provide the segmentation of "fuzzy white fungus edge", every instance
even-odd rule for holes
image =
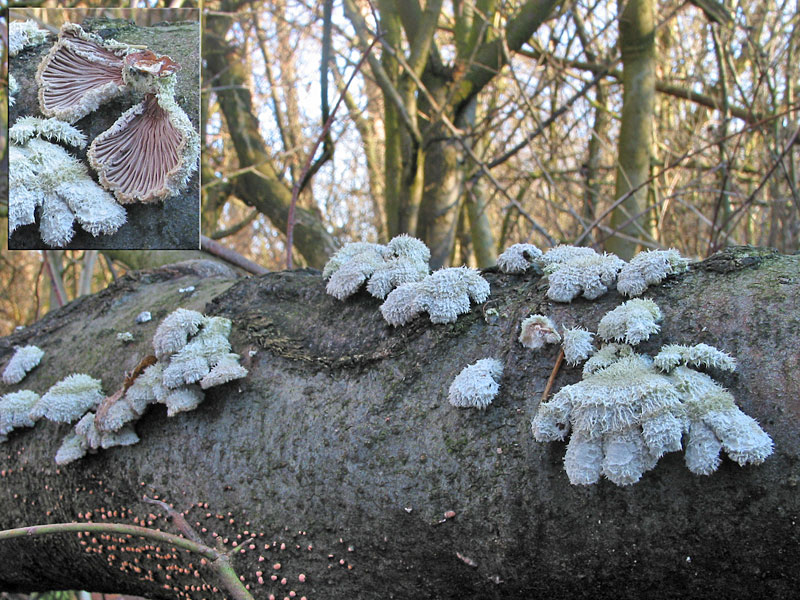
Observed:
[[[498,256],[497,261],[498,268],[504,273],[517,274],[523,273],[528,270],[540,264],[542,255],[542,251],[533,244],[519,243],[511,246]]]
[[[492,358],[486,358],[464,368],[454,379],[449,388],[448,397],[450,404],[457,407],[466,408],[470,407],[485,410],[499,392],[499,384],[503,371],[503,365],[499,360]]]
[[[682,257],[678,251],[674,249],[667,250],[650,250],[641,252],[622,268],[618,276],[617,289],[621,294],[628,296],[640,296],[649,286],[660,284],[667,276],[687,271],[689,260]]]
[[[464,314],[470,312],[470,299],[477,303],[484,303],[490,294],[490,284],[481,276],[477,270],[466,267],[441,268],[419,282],[407,283],[398,287],[389,294],[381,307],[381,312],[385,320],[393,326],[403,325],[422,312],[428,312],[432,323],[448,323],[455,322],[460,314]]]
[[[38,365],[45,352],[35,345],[27,345],[16,349],[14,354],[7,364],[3,372],[2,377],[3,382],[10,385],[21,382],[27,374],[29,372]]]
[[[326,292],[340,300],[343,300],[358,291],[365,282],[368,293],[377,298],[384,299],[394,289],[404,284],[420,281],[428,275],[430,252],[423,242],[405,234],[394,237],[387,245],[359,242],[347,244],[330,258],[323,270],[323,278],[328,280]]]

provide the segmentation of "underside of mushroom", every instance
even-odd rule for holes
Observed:
[[[107,131],[99,135],[92,143],[88,153],[90,164],[98,173],[101,184],[113,192],[120,203],[157,201],[178,193],[196,167],[199,144],[198,137],[185,113],[179,108],[170,95],[146,94],[144,101],[125,112]]]
[[[98,36],[86,32],[77,24],[65,23],[60,31],[58,41],[44,58],[37,71],[36,80],[39,87],[39,102],[42,113],[49,117],[54,117],[73,123],[96,109],[101,104],[120,94],[126,87],[123,77],[123,58],[130,50],[126,45],[112,41],[104,41]]]

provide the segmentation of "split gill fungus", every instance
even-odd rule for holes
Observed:
[[[121,115],[109,129],[95,138],[87,154],[90,165],[97,171],[100,184],[113,193],[119,203],[154,202],[178,194],[196,169],[200,151],[199,136],[188,117],[174,99],[176,76],[181,67],[174,59],[84,31],[79,24],[65,23],[62,27],[57,42],[40,64],[36,77],[39,88],[40,108],[44,114],[73,123],[97,109],[99,105],[126,91],[143,94],[144,99]]]
[[[176,118],[160,105],[157,94],[147,93],[143,102],[123,114],[110,129],[98,136],[93,142],[88,154],[91,166],[97,171],[102,185],[114,191],[116,197],[122,204],[137,201],[148,202],[162,199],[175,192],[174,179],[180,170],[187,140],[180,127],[174,123]]]
[[[123,70],[123,57],[127,50],[125,46],[116,42],[105,42],[98,36],[85,32],[78,24],[64,23],[57,42],[45,57],[37,70],[36,79],[39,89],[39,100],[42,113],[49,117],[54,117],[73,123],[98,108],[100,104],[110,100],[124,91]]]

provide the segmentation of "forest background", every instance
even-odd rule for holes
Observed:
[[[271,270],[287,266],[287,225],[293,193],[298,191],[293,222],[293,265],[321,268],[332,251],[351,240],[384,241],[404,231],[423,239],[433,251],[432,265],[489,266],[510,243],[529,242],[545,248],[560,242],[590,245],[629,258],[637,248],[677,248],[685,255],[701,258],[728,244],[769,245],[789,254],[799,250],[800,196],[798,189],[798,0],[771,2],[658,1],[442,0],[395,2],[384,0],[274,0],[267,2],[226,0],[204,4],[202,111],[202,233]],[[55,305],[102,288],[127,269],[163,264],[192,254],[61,251],[8,253],[0,254],[0,335],[35,320]],[[139,1],[133,7],[185,7],[192,3]]]

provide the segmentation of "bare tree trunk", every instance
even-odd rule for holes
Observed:
[[[615,198],[628,197],[612,212],[611,227],[627,237],[614,236],[606,241],[605,248],[628,260],[638,251],[635,239],[641,239],[646,229],[646,211],[649,186],[646,182],[650,176],[651,152],[654,112],[656,55],[655,50],[655,4],[653,0],[618,0],[621,12],[619,19],[620,43],[623,65],[623,101],[622,118],[618,144],[618,165]]]
[[[218,540],[233,552],[233,565],[257,598],[295,596],[311,598],[612,598],[761,597],[790,598],[800,586],[797,475],[800,452],[799,311],[800,257],[734,247],[647,293],[665,312],[661,332],[651,344],[709,342],[738,357],[738,372],[722,380],[745,412],[758,420],[775,441],[776,451],[763,465],[741,468],[726,457],[717,472],[703,478],[687,471],[681,453],[668,454],[634,486],[618,487],[605,480],[591,487],[570,486],[563,470],[564,444],[534,442],[529,426],[555,359],[557,347],[532,354],[517,343],[520,322],[533,310],[550,314],[557,322],[594,329],[601,315],[622,301],[612,292],[595,302],[549,303],[538,278],[485,273],[493,292],[489,302],[449,325],[433,325],[423,317],[398,330],[385,325],[375,299],[362,293],[343,303],[325,294],[325,284],[315,271],[280,272],[257,278],[230,280],[187,265],[130,274],[103,292],[78,300],[0,341],[0,361],[5,361],[15,345],[35,343],[47,352],[41,364],[22,383],[40,393],[67,374],[81,371],[102,379],[105,392],[112,393],[146,353],[158,322],[180,305],[233,319],[232,343],[250,371],[247,378],[209,390],[200,409],[167,419],[162,406],[152,406],[135,427],[142,441],[131,447],[109,449],[58,469],[52,460],[69,426],[47,422],[11,433],[0,454],[0,528],[65,521],[132,522],[177,531],[142,494],[173,503],[207,544]],[[123,592],[155,598],[220,598],[212,572],[194,557],[133,539],[64,535],[0,542],[0,589],[15,592],[60,588]],[[500,394],[485,412],[453,408],[446,402],[449,383],[465,365],[490,355],[505,363]],[[556,387],[579,380],[580,368],[562,368]],[[153,312],[153,321],[136,325],[133,317],[144,309]],[[136,341],[124,347],[114,333],[130,330]],[[499,318],[484,319],[485,308],[496,307]],[[197,289],[189,295],[177,291],[192,284]]]

